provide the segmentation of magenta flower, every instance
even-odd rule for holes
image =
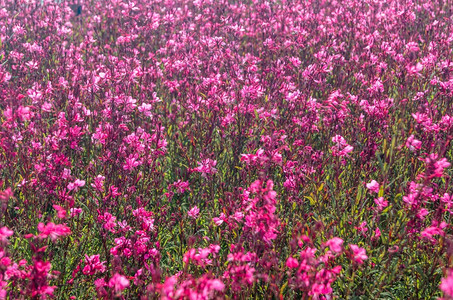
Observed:
[[[5,225],[4,227],[0,228],[0,242],[4,244],[7,244],[8,242],[7,238],[13,235],[13,231],[8,229]]]
[[[372,182],[366,184],[366,186],[369,190],[373,192],[378,193],[379,191],[380,186],[379,183],[374,180],[370,181]]]
[[[116,221],[116,217],[107,212],[106,211],[103,215],[99,215],[98,218],[98,222],[99,220],[102,224],[103,222],[103,228],[113,233],[115,232],[115,228],[117,225]]]
[[[217,163],[217,161],[216,160],[206,159],[202,160],[204,161],[198,162],[198,167],[197,167],[191,170],[194,172],[198,172],[203,174],[201,175],[206,178],[208,174],[213,174],[217,173],[217,169],[215,167]]]
[[[448,274],[446,278],[444,278],[441,280],[440,289],[443,291],[445,295],[449,297],[453,297],[453,271],[451,268],[449,271],[448,269]]]
[[[349,155],[347,154],[353,151],[353,147],[348,144],[344,138],[340,135],[334,135],[336,136],[332,137],[332,141],[335,145],[331,147],[332,155],[335,156],[344,157]]]
[[[0,191],[0,201],[2,202],[6,202],[11,198],[13,197],[13,193],[11,188],[7,188],[6,190],[2,191]]]
[[[100,262],[100,256],[98,255],[93,255],[91,256],[85,255],[85,267],[84,267],[82,272],[86,275],[93,275],[97,273],[101,273],[105,272],[106,268],[104,264],[107,262],[103,261],[105,262]]]
[[[363,264],[364,260],[368,260],[368,256],[366,254],[366,250],[356,245],[352,244],[349,244],[351,251],[352,249],[353,261],[358,264]]]
[[[381,232],[379,228],[377,227],[375,230],[375,232],[373,238],[375,240],[376,240],[381,236]]]
[[[57,225],[51,222],[50,222],[45,225],[43,223],[39,223],[38,226],[38,231],[41,233],[37,236],[40,238],[45,238],[50,237],[53,241],[57,239],[61,236],[66,236],[71,234],[71,232],[70,228],[63,224],[59,224]]]
[[[53,207],[57,212],[57,217],[61,219],[64,219],[66,216],[66,210],[62,207],[58,205],[53,205]]]
[[[82,213],[82,209],[80,208],[71,208],[70,211],[71,214],[70,215],[71,217],[75,217],[81,214]]]
[[[422,145],[422,142],[416,139],[415,139],[414,135],[411,135],[407,140],[405,145],[409,148],[410,151],[413,151],[420,150]]]
[[[128,287],[129,287],[130,283],[128,279],[124,276],[117,273],[115,273],[115,274],[109,281],[108,286],[114,290],[117,293],[122,291]]]
[[[286,266],[289,268],[297,268],[299,264],[298,263],[297,259],[290,257],[289,257],[286,262]]]
[[[223,222],[227,220],[227,219],[224,213],[221,213],[219,217],[215,217],[211,220],[213,221],[215,225],[220,226]]]
[[[200,210],[199,210],[197,206],[195,206],[189,210],[188,213],[189,216],[194,219],[197,219],[199,215]]]
[[[335,237],[327,241],[324,245],[328,247],[333,251],[338,253],[342,251],[342,247],[343,241],[341,238]]]
[[[17,111],[18,116],[23,120],[21,121],[30,121],[34,114],[30,109],[30,107],[26,107],[20,106],[19,107]]]
[[[143,299],[304,298],[319,299],[373,297],[389,290],[411,299],[421,295],[399,283],[417,278],[419,286],[433,285],[446,298],[453,300],[453,270],[449,270],[453,251],[453,228],[450,223],[453,212],[452,177],[453,109],[452,14],[447,0],[387,1],[282,1],[144,0],[112,1],[0,0],[0,299],[47,299],[51,297],[111,299]],[[442,283],[437,271],[443,268],[446,272]]]
[[[388,201],[383,198],[384,197],[381,197],[374,199],[375,204],[377,205],[377,209],[378,211],[382,211],[384,208],[388,206]]]
[[[421,232],[421,236],[433,242],[435,242],[434,236],[437,235],[444,236],[445,234],[444,230],[442,230],[448,226],[447,223],[443,222],[442,221],[439,225],[437,221],[433,221],[433,225],[425,229]]]
[[[69,183],[67,187],[68,189],[68,190],[72,191],[73,190],[78,191],[76,190],[80,187],[83,187],[85,185],[85,181],[84,180],[76,179],[73,183]]]
[[[104,187],[103,188],[105,177],[106,176],[98,175],[97,175],[94,180],[94,183],[91,183],[91,186],[97,190],[101,192],[103,191]]]

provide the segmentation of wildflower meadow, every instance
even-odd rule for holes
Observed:
[[[449,0],[268,0],[0,0],[0,299],[453,299],[453,142],[453,3]]]

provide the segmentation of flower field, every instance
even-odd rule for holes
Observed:
[[[453,3],[448,0],[293,0],[264,1],[258,0],[84,0],[78,1],[0,0],[0,299],[453,299],[453,141]]]

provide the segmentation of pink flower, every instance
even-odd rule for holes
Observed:
[[[447,278],[443,278],[441,281],[440,288],[445,294],[446,296],[453,297],[453,271],[451,268],[449,271],[448,269],[448,274]]]
[[[206,159],[198,163],[198,167],[191,170],[194,172],[198,172],[202,173],[202,176],[206,178],[207,178],[207,174],[213,174],[217,173],[217,169],[215,167],[217,163],[217,161],[216,160]]]
[[[348,144],[344,138],[340,135],[334,135],[336,136],[332,137],[332,142],[336,143],[335,144],[335,145],[331,147],[332,155],[335,156],[339,156],[341,157],[348,156],[348,152],[349,153],[353,151],[353,147]]]
[[[221,213],[219,217],[215,217],[212,219],[216,226],[220,226],[226,219],[226,217],[224,213]]]
[[[105,262],[100,262],[100,256],[98,255],[93,255],[91,256],[85,255],[85,263],[86,265],[83,270],[83,274],[88,275],[93,275],[99,272],[99,273],[103,273],[106,269],[105,264],[104,266]]]
[[[299,264],[297,259],[290,257],[289,257],[286,262],[286,266],[289,268],[297,268]]]
[[[97,190],[102,192],[104,188],[103,186],[105,178],[105,177],[101,175],[96,175],[98,176],[94,179],[94,183],[91,183],[91,186]]]
[[[329,283],[325,284],[319,283],[314,283],[311,288],[310,294],[313,295],[325,295],[330,294],[332,293],[332,289]]]
[[[38,230],[40,233],[38,236],[41,238],[45,238],[50,237],[53,241],[60,237],[61,236],[66,236],[71,234],[71,232],[70,228],[63,224],[61,224],[57,225],[51,222],[50,222],[46,225],[42,224],[44,223],[39,223],[38,226]]]
[[[34,113],[30,111],[30,107],[26,107],[20,106],[19,107],[17,111],[18,116],[23,120],[21,121],[30,121],[31,119],[34,115]]]
[[[143,163],[142,162],[141,160],[138,160],[138,155],[133,155],[131,154],[126,160],[125,164],[123,165],[123,169],[127,171],[130,170],[132,170],[138,166],[139,166]]]
[[[95,280],[94,279],[94,284],[97,290],[98,290],[103,287],[106,286],[106,283],[104,278],[100,278]]]
[[[42,110],[46,112],[50,112],[52,108],[52,104],[48,102],[45,102],[41,107]]]
[[[116,221],[116,217],[107,212],[106,212],[102,215],[98,216],[98,221],[102,222],[103,224],[103,228],[113,233],[115,232],[115,229],[113,229],[117,226]]]
[[[361,223],[360,226],[355,227],[355,229],[365,237],[366,237],[366,233],[368,230],[367,226],[367,222],[365,221]]]
[[[338,253],[342,251],[342,247],[343,241],[341,238],[335,237],[329,240],[325,243],[325,246],[328,246],[333,252],[337,252]]]
[[[64,219],[66,216],[66,210],[60,206],[58,205],[53,205],[53,207],[56,211],[57,209],[57,217],[61,219]]]
[[[69,183],[67,187],[69,191],[73,190],[77,191],[78,187],[83,187],[85,185],[85,181],[83,180],[76,179],[73,183]]]
[[[70,216],[73,217],[80,215],[82,213],[82,209],[80,208],[71,208],[70,211],[71,215],[70,213]]]
[[[2,257],[0,260],[0,266],[9,266],[11,263],[11,259],[8,257]]]
[[[193,208],[188,211],[188,215],[194,219],[197,219],[199,215],[200,210],[199,210],[197,206],[194,206]]]
[[[368,259],[368,257],[366,254],[366,250],[356,245],[352,244],[349,244],[350,248],[352,251],[353,256],[353,260],[354,262],[359,264],[363,264],[363,261]]]
[[[2,202],[6,202],[11,198],[13,197],[13,193],[11,188],[7,188],[6,190],[2,191],[0,191],[0,201]]]
[[[211,291],[214,290],[219,291],[223,291],[225,286],[221,281],[217,279],[214,279],[209,281],[209,287]]]
[[[79,187],[83,187],[85,185],[85,181],[84,180],[76,179],[74,183],[76,185]]]
[[[377,209],[378,211],[382,211],[384,208],[388,206],[388,201],[383,198],[384,197],[381,197],[374,199],[375,204],[377,205]]]
[[[372,182],[366,184],[366,186],[369,190],[373,192],[378,193],[379,191],[380,186],[379,183],[374,180],[370,181]]]
[[[8,241],[7,238],[13,235],[13,231],[8,229],[6,226],[1,228],[0,229],[0,242],[5,243],[9,242]]]
[[[128,279],[124,276],[117,273],[115,273],[115,275],[109,280],[109,284],[108,284],[110,288],[114,289],[115,292],[120,292],[129,287],[130,283]]]
[[[427,169],[430,170],[430,176],[433,177],[437,177],[439,178],[443,176],[444,169],[448,168],[451,164],[448,162],[446,158],[438,159],[438,154],[436,153],[431,153],[426,159],[425,157],[425,161],[427,165]]]
[[[415,139],[414,135],[411,135],[407,140],[405,145],[409,148],[410,151],[413,151],[421,149],[422,142],[416,139]]]
[[[435,240],[432,236],[437,235],[444,236],[445,234],[443,229],[447,227],[448,226],[447,223],[443,222],[442,221],[439,225],[437,221],[433,221],[433,225],[427,228],[421,232],[421,236],[433,242],[435,242]]]
[[[373,238],[373,239],[377,239],[381,236],[381,232],[379,228],[377,227],[375,230],[375,234]]]
[[[426,219],[425,218],[429,213],[430,212],[426,209],[424,208],[420,208],[422,209],[419,209],[416,215],[416,216],[422,220]]]
[[[165,299],[172,299],[174,296],[174,292],[175,294],[174,288],[177,283],[178,279],[177,275],[172,276],[167,278],[166,279],[162,286],[161,291],[164,300]]]
[[[450,167],[451,164],[448,162],[446,158],[442,158],[434,164],[435,168],[435,173],[436,177],[442,177],[442,176],[444,169]]]
[[[417,65],[407,65],[406,68],[408,75],[412,76],[416,75],[420,76],[421,74],[419,73],[423,70],[424,66],[420,63],[415,64]]]
[[[183,193],[187,190],[190,190],[189,183],[190,182],[184,181],[179,180],[175,182],[171,185],[177,190],[175,191],[179,193]]]

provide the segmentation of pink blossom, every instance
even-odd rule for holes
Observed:
[[[341,238],[335,237],[329,240],[325,243],[325,246],[327,246],[333,251],[338,253],[342,251],[342,247],[343,241]]]
[[[6,226],[0,228],[0,242],[4,244],[8,243],[8,242],[7,238],[13,235],[13,231],[8,229]]]
[[[197,206],[195,206],[189,210],[188,213],[189,216],[194,219],[197,219],[200,211]]]
[[[26,107],[20,106],[19,107],[17,111],[18,116],[23,120],[21,121],[30,121],[34,114],[30,109],[30,107]]]
[[[94,183],[91,183],[91,186],[97,190],[101,192],[102,192],[104,188],[103,186],[105,178],[105,176],[99,175],[97,175],[94,180]]]
[[[55,240],[59,238],[61,236],[66,236],[71,234],[71,231],[69,227],[68,227],[64,224],[59,224],[57,225],[51,222],[50,222],[45,225],[43,223],[39,223],[38,226],[38,230],[40,233],[38,236],[41,238],[46,238],[50,236],[51,240]]]
[[[377,193],[379,192],[380,187],[379,183],[374,180],[370,181],[372,182],[366,184],[366,187],[371,191]]]
[[[106,211],[103,215],[99,215],[98,218],[98,219],[102,224],[103,222],[103,228],[113,233],[115,232],[116,222],[116,217],[107,212]]]
[[[353,261],[358,264],[363,264],[363,261],[368,259],[368,257],[366,254],[366,250],[356,245],[352,244],[349,244],[351,251],[352,249]]]
[[[110,279],[108,284],[110,288],[111,288],[116,292],[120,292],[129,287],[130,283],[128,279],[124,276],[117,273],[115,273],[111,279]]]
[[[66,210],[62,207],[58,205],[53,205],[53,207],[57,212],[57,217],[61,219],[64,219],[66,216]]]
[[[85,264],[86,264],[83,270],[83,274],[88,275],[93,275],[97,273],[101,273],[105,272],[106,268],[104,264],[107,262],[101,262],[100,260],[100,256],[98,255],[93,255],[91,256],[85,255]]]
[[[71,217],[75,217],[81,214],[82,213],[82,209],[80,208],[71,208],[70,211],[71,214],[70,215]]]
[[[289,268],[297,268],[299,264],[298,263],[297,259],[290,257],[289,257],[286,262],[286,266]]]
[[[215,224],[215,225],[220,226],[226,219],[226,217],[224,213],[221,213],[219,217],[215,217],[212,219]]]
[[[358,226],[354,228],[365,237],[368,230],[367,226],[367,222],[365,221],[364,221]]]
[[[340,135],[334,135],[336,136],[332,137],[332,142],[336,144],[332,147],[331,148],[332,154],[333,156],[337,156],[344,157],[349,155],[347,154],[353,151],[353,147],[348,144],[344,138]]]
[[[415,42],[410,42],[406,44],[406,49],[408,49],[408,51],[413,52],[418,52],[420,50],[417,43]]]
[[[78,191],[76,190],[80,187],[83,187],[85,185],[85,181],[84,180],[76,179],[73,183],[69,183],[67,187],[68,189],[68,190],[72,191],[73,190]]]
[[[381,197],[374,199],[375,204],[377,205],[377,209],[378,211],[382,211],[384,208],[388,206],[388,201],[383,198],[384,197]]]
[[[177,189],[175,190],[179,193],[183,193],[187,190],[190,190],[189,186],[189,182],[185,181],[178,180],[172,184],[172,186]]]
[[[379,228],[378,227],[375,229],[375,233],[373,239],[377,239],[381,236],[381,232]]]
[[[2,191],[0,191],[0,202],[6,202],[11,198],[13,197],[13,193],[11,188],[7,188],[6,190]]]
[[[104,278],[100,278],[95,280],[94,279],[94,284],[97,290],[98,290],[107,285]]]
[[[414,135],[411,135],[407,140],[405,145],[409,148],[410,151],[413,151],[420,150],[422,145],[422,142],[416,139],[415,139]]]
[[[217,169],[215,167],[217,163],[217,161],[216,160],[206,159],[198,163],[199,166],[196,168],[192,169],[193,172],[201,172],[203,177],[207,177],[208,174],[213,174],[217,173]]]
[[[445,295],[449,297],[453,297],[453,270],[451,269],[448,270],[448,275],[447,277],[442,279],[441,281],[440,288],[445,294]]]
[[[448,226],[447,223],[443,222],[442,221],[439,225],[438,222],[434,221],[432,225],[432,226],[429,227],[425,229],[421,232],[421,236],[433,242],[435,241],[433,237],[433,236],[437,235],[444,236],[444,234],[445,234],[443,229],[447,227]]]

